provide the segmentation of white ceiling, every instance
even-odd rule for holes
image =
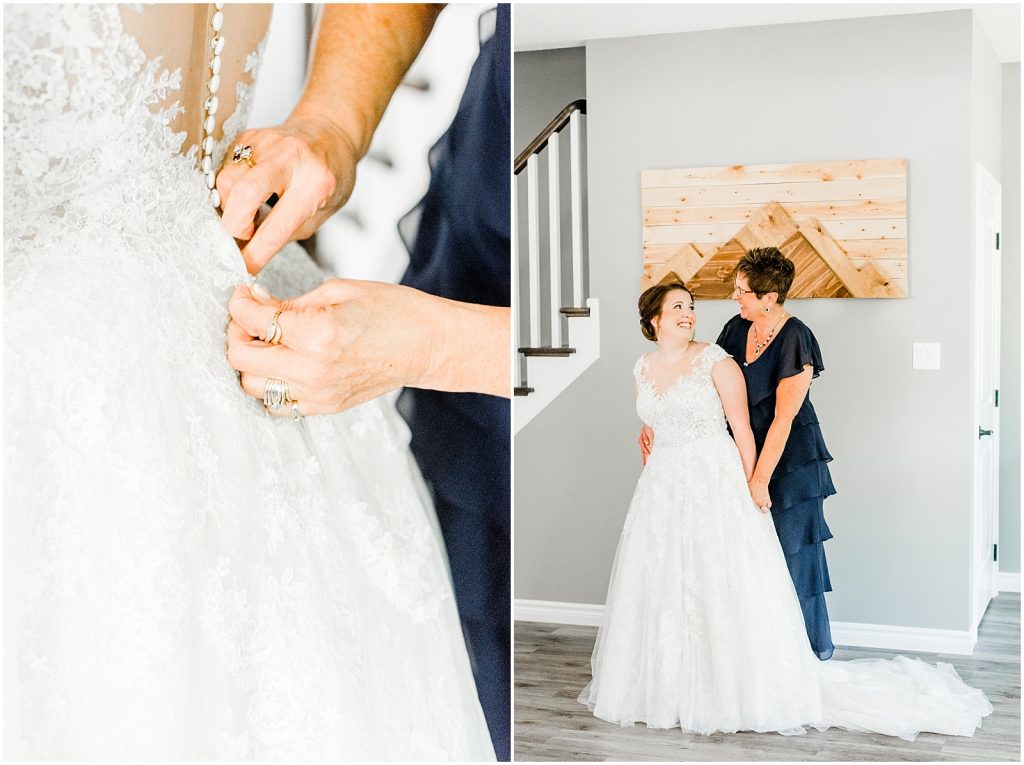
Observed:
[[[842,3],[820,4],[731,3],[599,4],[557,4],[516,2],[514,13],[514,50],[523,51],[578,46],[595,39],[633,36],[874,16],[972,9],[992,43],[998,57],[1003,63],[1020,61],[1021,19],[1020,2],[960,5],[941,3],[897,4]]]

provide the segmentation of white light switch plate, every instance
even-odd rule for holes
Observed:
[[[936,370],[940,369],[940,343],[913,343],[913,368],[916,370]]]

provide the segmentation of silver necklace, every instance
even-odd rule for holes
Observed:
[[[763,342],[761,342],[758,334],[756,323],[752,323],[754,333],[755,347],[754,353],[755,358],[769,345],[773,338],[777,328],[782,321],[788,314],[784,311],[769,332]],[[747,361],[743,364],[747,367]]]
[[[209,42],[210,48],[210,58],[207,75],[206,85],[209,95],[205,101],[201,135],[201,148],[202,152],[201,167],[209,193],[212,206],[217,209],[220,205],[220,196],[216,187],[216,173],[213,168],[214,132],[216,125],[216,115],[219,105],[219,100],[216,94],[219,89],[221,80],[220,75],[222,63],[221,55],[226,41],[221,33],[224,21],[223,2],[215,2],[214,12],[210,18],[210,26],[214,34]]]

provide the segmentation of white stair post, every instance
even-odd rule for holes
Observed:
[[[580,111],[575,111],[571,114],[569,123],[570,135],[571,232],[572,236],[573,290],[573,306],[580,307],[584,306],[583,285],[582,224],[582,185],[581,162]]]
[[[518,201],[518,176],[513,174],[512,178],[511,201],[511,219],[510,224],[512,261],[510,265],[511,271],[511,288],[512,338],[511,350],[512,358],[512,386],[517,388],[520,384],[519,340],[520,332],[519,324],[520,310],[519,280],[518,217],[517,213]]]
[[[529,157],[527,164],[527,177],[528,209],[527,213],[529,261],[530,347],[540,347],[541,343],[540,269],[538,165],[538,155],[534,154]]]
[[[559,157],[559,134],[556,132],[551,135],[547,145],[548,159],[549,229],[549,250],[551,347],[562,347],[561,326],[561,263],[560,218],[561,213],[559,179],[560,166]]]

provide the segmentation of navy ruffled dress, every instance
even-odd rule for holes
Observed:
[[[808,394],[794,420],[784,451],[769,483],[773,519],[801,605],[810,644],[821,660],[830,658],[834,650],[824,596],[831,588],[823,543],[833,536],[826,523],[823,512],[823,499],[836,493],[827,464],[833,459],[826,447],[815,411]],[[739,363],[746,381],[750,421],[759,456],[775,414],[777,386],[782,379],[799,374],[806,365],[812,365],[815,379],[824,368],[818,343],[809,328],[795,317],[790,317],[779,330],[775,339],[755,361],[745,364],[746,344],[751,323],[737,315],[726,324],[716,342]]]
[[[510,638],[511,431],[510,400],[499,396],[405,388],[398,404],[412,431],[410,447],[429,486],[449,558],[457,604],[473,666],[477,687],[498,760],[510,760],[511,643]],[[494,15],[494,33],[482,43],[453,123],[430,151],[431,182],[424,198],[400,223],[400,231],[409,248],[410,263],[401,283],[431,294],[470,303],[497,306],[510,306],[510,189],[511,19],[509,3],[500,3]],[[481,32],[489,26],[481,19]]]

